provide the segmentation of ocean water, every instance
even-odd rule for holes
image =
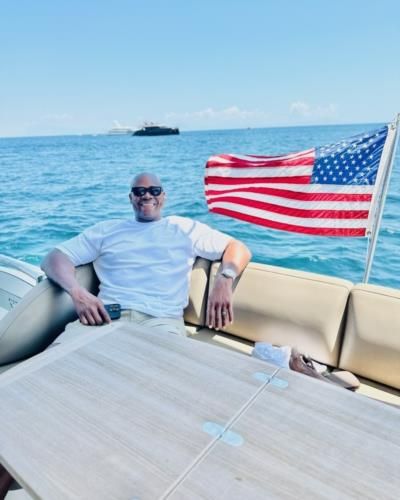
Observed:
[[[351,125],[184,132],[178,136],[154,137],[110,136],[99,135],[0,139],[0,183],[1,201],[0,224],[0,253],[38,264],[45,254],[58,243],[73,236],[90,225],[104,219],[132,217],[132,213],[128,198],[130,177],[141,171],[154,171],[161,177],[167,194],[167,202],[163,213],[193,217],[244,241],[251,249],[254,261],[346,278],[354,282],[361,282],[364,272],[367,246],[366,238],[342,238],[306,236],[267,229],[208,212],[204,196],[204,167],[209,156],[219,153],[268,154],[282,154],[327,144],[377,127],[381,124]],[[395,162],[370,279],[370,283],[400,288],[400,147]]]

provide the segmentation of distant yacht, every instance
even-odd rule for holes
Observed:
[[[134,136],[150,136],[171,135],[179,135],[179,128],[173,128],[160,125],[151,122],[149,123],[144,123],[144,125],[133,133]]]
[[[108,135],[131,135],[133,132],[133,128],[125,126],[122,126],[119,122],[115,120],[114,123],[114,127],[112,128],[108,131]]]

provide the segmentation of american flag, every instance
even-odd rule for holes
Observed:
[[[309,149],[301,152],[278,156],[265,156],[224,154],[213,156],[206,163],[205,186],[206,199],[210,211],[270,228],[313,235],[336,236],[364,236],[369,232],[371,224],[371,214],[382,177],[382,152],[388,136],[388,125],[377,130],[322,147]]]

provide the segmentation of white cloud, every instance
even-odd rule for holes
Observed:
[[[73,116],[67,113],[49,113],[51,114],[47,114],[40,117],[39,121],[46,122],[50,121],[51,123],[52,121],[59,122],[63,122],[72,120]]]
[[[337,114],[336,106],[331,103],[327,105],[323,106],[318,105],[316,106],[312,106],[308,103],[303,101],[296,101],[291,103],[290,108],[290,113],[298,117],[306,119],[316,119],[329,120],[335,118]]]
[[[290,104],[290,112],[294,114],[297,114],[304,117],[309,116],[310,116],[310,108],[308,104],[304,102],[300,101],[297,101]]]
[[[267,125],[267,122],[270,118],[269,114],[265,112],[257,110],[244,110],[235,105],[219,110],[210,107],[197,111],[178,113],[172,112],[165,114],[165,120],[169,123],[180,125],[192,126],[194,127],[198,126],[210,128],[214,127],[225,126],[237,127],[244,126]]]

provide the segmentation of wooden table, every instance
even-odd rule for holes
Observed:
[[[400,490],[400,412],[396,409],[286,370],[279,370],[259,360],[190,339],[144,331],[117,323],[53,348],[0,376],[0,460],[32,497],[45,499],[114,499],[139,500],[162,498],[182,499],[349,498],[397,498]]]

